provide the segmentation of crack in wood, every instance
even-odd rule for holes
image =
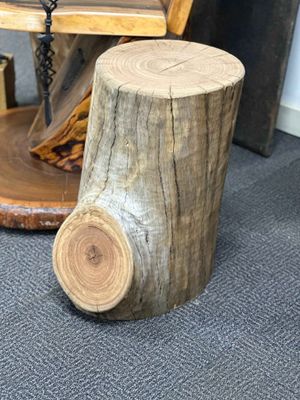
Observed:
[[[174,176],[176,192],[177,206],[178,204],[177,214],[180,215],[181,213],[180,192],[178,181],[177,171],[177,167],[175,155],[176,138],[175,133],[175,118],[173,104],[173,100],[172,96],[171,87],[170,88],[170,101],[171,121],[172,133],[173,139],[172,158],[173,162]]]

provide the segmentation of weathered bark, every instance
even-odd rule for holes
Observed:
[[[61,228],[56,238],[53,256],[55,272],[63,288],[77,307],[87,312],[99,313],[101,319],[134,319],[158,315],[178,306],[198,295],[208,281],[212,270],[219,210],[233,129],[235,123],[244,72],[242,64],[234,57],[220,50],[199,44],[167,40],[163,41],[143,41],[119,46],[104,53],[97,62],[83,169],[78,206]]]

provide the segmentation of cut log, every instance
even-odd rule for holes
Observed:
[[[150,40],[127,44],[110,49],[99,58],[96,67],[88,132],[78,206],[61,227],[55,240],[53,255],[54,270],[63,289],[78,308],[86,312],[93,313],[104,319],[137,319],[162,314],[196,297],[205,286],[211,275],[214,257],[218,217],[233,130],[235,123],[245,69],[236,58],[221,50],[200,44],[169,40],[161,41]]]

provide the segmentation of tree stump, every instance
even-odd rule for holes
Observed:
[[[168,40],[151,40],[126,44],[108,50],[97,61],[78,206],[64,223],[56,237],[53,254],[54,269],[61,286],[76,306],[85,312],[96,313],[103,319],[137,319],[162,314],[196,297],[205,286],[211,275],[214,257],[218,217],[232,136],[237,114],[244,73],[244,69],[239,60],[224,51],[200,44]]]

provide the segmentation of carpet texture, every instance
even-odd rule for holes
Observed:
[[[295,400],[300,398],[299,340],[300,326],[300,228],[300,140],[277,132],[275,150],[272,158],[266,159],[233,145],[222,205],[214,273],[205,291],[194,301],[164,316],[137,322],[98,322],[78,312],[60,289],[51,268],[51,249],[55,234],[17,231],[0,229],[0,400],[47,399],[179,400],[183,399]]]

